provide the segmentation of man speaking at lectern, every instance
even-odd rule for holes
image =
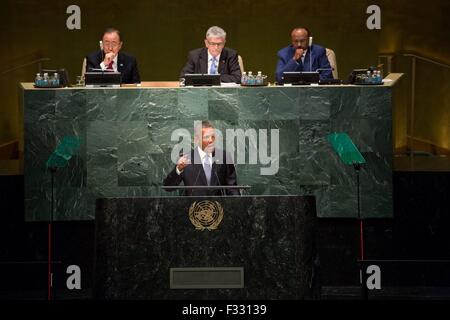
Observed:
[[[224,150],[216,149],[215,144],[216,135],[214,126],[207,121],[202,121],[201,134],[199,130],[195,129],[194,141],[196,146],[191,152],[180,157],[174,169],[168,174],[163,183],[164,186],[178,186],[183,180],[184,186],[237,186],[237,180],[235,167],[230,157]],[[191,196],[234,195],[240,195],[239,189],[218,189],[214,190],[202,189],[186,189],[185,195]]]
[[[117,71],[121,73],[122,83],[131,84],[140,83],[140,78],[136,58],[126,53],[120,52],[123,43],[120,31],[114,28],[107,28],[105,31],[100,42],[100,50],[90,54],[86,58],[86,70],[88,73],[92,69],[97,69]]]

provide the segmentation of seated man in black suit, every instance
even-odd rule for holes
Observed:
[[[120,51],[123,43],[119,30],[112,28],[107,28],[103,34],[101,44],[102,49],[90,54],[86,57],[86,71],[88,72],[92,69],[112,70],[121,72],[122,82],[128,84],[140,83],[140,78],[136,58]]]
[[[183,180],[184,186],[233,186],[237,185],[236,171],[233,163],[229,156],[224,150],[216,149],[214,144],[216,139],[214,126],[207,121],[203,121],[200,134],[200,128],[196,129],[196,133],[194,137],[195,144],[197,145],[195,149],[179,158],[177,164],[164,180],[164,186],[178,186]],[[241,195],[238,189],[201,190],[187,189],[185,193],[187,195],[203,196],[208,195]]]
[[[180,77],[182,77],[186,74],[220,74],[220,81],[226,83],[232,83],[230,82],[240,83],[241,79],[241,73],[239,65],[237,51],[229,48],[224,47],[226,40],[226,33],[221,27],[214,26],[209,28],[206,34],[205,47],[196,49],[189,52],[188,56],[188,60],[181,72]]]

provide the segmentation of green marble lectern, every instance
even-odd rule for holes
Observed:
[[[307,299],[313,297],[316,283],[314,261],[316,257],[315,238],[315,200],[313,196],[237,196],[219,197],[159,197],[137,198],[107,198],[98,200],[96,214],[96,243],[95,286],[94,295],[96,299],[289,299]]]

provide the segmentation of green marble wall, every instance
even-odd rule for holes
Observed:
[[[177,195],[161,189],[162,180],[173,167],[169,156],[172,148],[171,134],[174,129],[185,128],[193,132],[193,120],[209,119],[223,132],[228,128],[279,129],[280,141],[279,172],[272,176],[259,175],[262,165],[237,164],[238,183],[252,186],[248,195],[316,195],[318,217],[353,217],[357,216],[356,191],[356,179],[353,168],[342,164],[325,139],[327,133],[346,131],[368,161],[361,173],[361,208],[363,217],[392,217],[392,137],[391,86],[369,87],[343,86],[337,87],[192,88],[74,89],[50,90],[23,90],[25,141],[25,218],[30,221],[50,219],[51,177],[45,166],[45,162],[64,135],[77,135],[84,141],[78,155],[69,162],[69,167],[58,170],[55,177],[56,220],[94,220],[96,198]]]

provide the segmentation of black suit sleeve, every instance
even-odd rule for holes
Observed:
[[[225,160],[225,174],[222,173],[222,177],[224,178],[224,185],[231,186],[236,186],[237,184],[237,175],[235,166],[232,159],[231,155],[225,151],[224,152],[223,156]],[[238,189],[227,189],[226,192],[227,195],[240,195],[240,190]]]
[[[140,75],[138,69],[137,62],[136,58],[133,58],[132,68],[131,72],[132,78],[132,83],[140,83]]]
[[[163,183],[164,186],[176,186],[180,184],[182,180],[182,174],[178,175],[176,171],[176,167],[174,167],[174,168],[167,176],[164,180]],[[166,188],[166,191],[176,191],[174,190],[167,190]]]
[[[89,72],[92,68],[96,69],[98,69],[100,68],[100,64],[102,61],[101,52],[97,52],[99,53],[91,54],[86,56],[86,70],[84,71]]]
[[[226,185],[233,186],[237,185],[237,177],[235,168],[234,164],[227,164],[226,167]],[[228,189],[226,193],[228,194],[226,195],[240,195],[240,190],[238,189]]]
[[[183,68],[180,74],[180,77],[184,77],[185,74],[190,74],[195,73],[195,61],[194,52],[190,52],[188,55],[186,64]]]
[[[226,69],[227,67],[226,73],[222,74],[221,77],[221,82],[231,82],[240,83],[241,81],[241,76],[242,76],[238,60],[238,56],[237,52],[232,52],[234,53],[230,53],[228,58],[226,62]]]

